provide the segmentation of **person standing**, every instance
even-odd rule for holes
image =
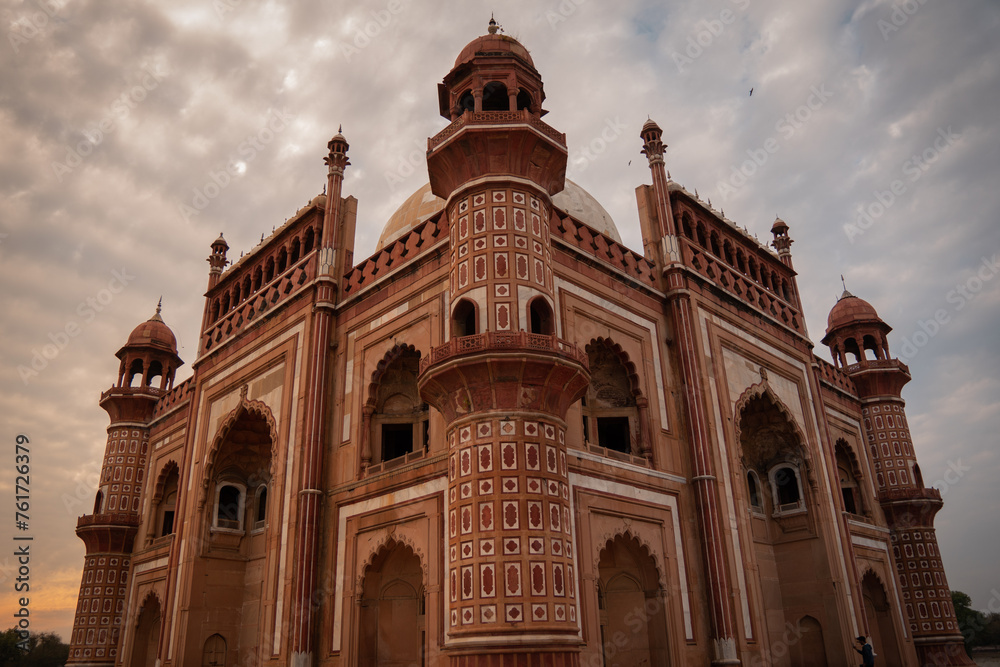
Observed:
[[[858,636],[857,641],[862,647],[853,649],[860,654],[862,658],[862,667],[870,667],[874,666],[874,651],[872,645],[867,641],[865,636]]]

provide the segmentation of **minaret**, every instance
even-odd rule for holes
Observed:
[[[339,130],[328,144],[328,155],[324,160],[328,168],[328,179],[324,225],[320,241],[312,336],[308,343],[306,404],[304,414],[304,440],[302,452],[302,485],[297,494],[296,573],[291,622],[292,667],[306,667],[314,664],[313,627],[314,600],[319,538],[319,514],[323,493],[320,487],[323,467],[324,411],[327,402],[330,341],[334,324],[333,312],[344,267],[343,262],[349,247],[342,227],[342,187],[345,170],[350,163],[347,157],[348,143]]]
[[[565,137],[542,121],[543,84],[526,49],[514,39],[498,33],[492,20],[487,34],[466,46],[439,88],[441,114],[453,122],[428,142],[428,167],[433,193],[447,200],[447,218],[450,229],[450,331],[422,362],[418,381],[422,397],[444,415],[449,456],[446,532],[445,649],[454,667],[518,664],[579,665],[580,624],[573,558],[564,418],[569,407],[583,395],[590,380],[586,356],[579,348],[559,338],[555,327],[549,222],[552,209],[551,196],[563,190],[567,157]]]
[[[211,290],[218,282],[222,272],[227,264],[227,252],[229,248],[228,244],[224,238],[221,232],[219,236],[211,245],[211,254],[207,260],[210,265],[208,290]]]
[[[719,502],[718,484],[713,462],[713,450],[701,374],[697,360],[698,350],[695,335],[690,296],[678,243],[677,232],[672,215],[664,161],[665,145],[662,141],[662,131],[654,121],[648,119],[640,134],[644,142],[642,153],[646,155],[652,175],[657,216],[660,226],[660,261],[675,332],[675,343],[686,390],[684,394],[690,432],[691,458],[693,466],[691,483],[696,497],[703,558],[707,580],[713,651],[712,665],[739,665],[736,649],[732,598],[722,537],[722,525],[727,519],[723,516]]]
[[[788,234],[789,227],[780,217],[776,217],[771,229],[772,234],[774,238],[771,245],[777,250],[779,258],[788,268],[793,269],[790,247],[793,241]]]
[[[933,525],[934,517],[943,505],[939,490],[925,487],[913,448],[901,393],[903,387],[911,378],[908,367],[890,356],[887,335],[891,330],[869,303],[849,293],[846,289],[829,315],[827,331],[822,342],[830,347],[836,365],[852,379],[861,400],[868,452],[873,463],[878,499],[890,530],[897,575],[903,597],[909,630],[913,637],[921,666],[972,665],[964,649],[963,638],[958,627]]]
[[[159,304],[152,318],[135,328],[116,356],[120,359],[117,384],[102,394],[100,404],[108,413],[111,420],[101,476],[101,484],[96,496],[93,513],[79,517],[76,533],[85,543],[86,553],[68,664],[93,666],[115,664],[122,623],[125,619],[125,602],[133,541],[140,522],[141,500],[149,446],[149,425],[156,403],[172,387],[176,369],[183,363],[178,356],[175,336],[162,320]]]

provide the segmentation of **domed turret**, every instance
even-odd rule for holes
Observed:
[[[115,355],[121,360],[117,387],[132,387],[136,376],[142,378],[137,387],[151,388],[155,379],[159,377],[158,390],[168,390],[172,388],[175,371],[183,362],[178,355],[176,338],[173,332],[164,322],[161,316],[162,298],[153,316],[148,320],[139,325],[131,332],[126,343]]]
[[[170,328],[164,323],[160,314],[162,304],[158,304],[156,311],[150,319],[137,326],[130,334],[125,347],[135,346],[152,347],[164,350],[173,354],[177,354],[176,338]]]
[[[546,113],[541,107],[544,97],[541,78],[527,49],[515,39],[497,32],[497,23],[491,18],[488,33],[469,42],[459,53],[452,70],[438,87],[440,114],[448,120],[455,121],[468,111],[527,111],[539,118]]]
[[[839,367],[849,366],[848,354],[854,358],[849,363],[867,365],[865,350],[870,351],[876,360],[886,360],[890,357],[886,335],[893,329],[878,316],[875,309],[870,303],[853,295],[845,288],[843,293],[829,313],[827,330],[822,342],[831,348],[835,364]]]

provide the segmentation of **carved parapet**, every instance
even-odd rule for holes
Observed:
[[[466,414],[494,410],[537,410],[563,418],[568,407],[583,395],[590,379],[587,355],[573,344],[553,336],[516,332],[487,332],[482,334],[455,338],[432,350],[429,356],[421,361],[421,370],[418,380],[422,398],[442,412],[448,422]]]

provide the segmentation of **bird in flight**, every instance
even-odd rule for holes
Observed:
[[[754,88],[752,87],[750,91],[749,96],[752,96]]]

